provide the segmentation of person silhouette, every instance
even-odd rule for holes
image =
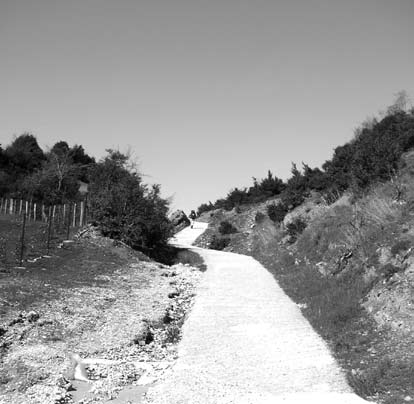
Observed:
[[[195,220],[197,216],[194,210],[191,210],[191,212],[189,216],[190,220],[191,228],[193,228],[194,224],[194,220]]]

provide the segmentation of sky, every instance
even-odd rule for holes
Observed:
[[[108,148],[130,149],[146,182],[161,184],[163,197],[172,197],[172,209],[194,210],[201,204],[225,196],[233,187],[249,187],[253,177],[264,178],[269,170],[282,179],[289,178],[292,161],[318,167],[331,157],[335,147],[350,140],[356,127],[368,117],[375,115],[392,103],[396,93],[403,90],[414,96],[414,1],[410,0],[126,0],[0,0],[0,144],[7,145],[14,135],[30,132],[36,136],[41,147],[46,148],[61,140],[82,145],[90,155],[101,158]]]

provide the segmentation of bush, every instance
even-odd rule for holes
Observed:
[[[222,250],[227,247],[230,243],[230,238],[226,237],[218,237],[214,235],[211,240],[209,246],[210,249],[217,250]]]
[[[172,233],[172,226],[167,217],[168,211],[168,201],[161,198],[159,186],[155,185],[150,188],[143,184],[138,173],[131,169],[128,157],[117,151],[109,150],[107,156],[93,167],[90,176],[91,180],[90,187],[90,216],[98,225],[104,235],[116,240],[120,240],[130,246],[147,254],[154,258],[162,249],[167,248],[167,242]]]
[[[236,233],[238,232],[237,228],[235,228],[232,224],[227,221],[223,221],[220,223],[219,230],[220,234],[224,235]]]
[[[287,223],[286,229],[288,233],[294,241],[303,231],[304,231],[307,226],[306,222],[300,217],[296,217],[293,221],[288,224]]]
[[[267,206],[267,213],[269,217],[273,222],[278,223],[282,222],[288,211],[287,207],[283,203],[279,203],[277,204],[271,204]]]
[[[265,217],[265,216],[262,212],[258,211],[255,216],[255,221],[256,223],[260,223],[264,221]]]
[[[164,340],[163,342],[166,343],[177,343],[181,338],[181,328],[174,324],[166,328],[166,330]]]

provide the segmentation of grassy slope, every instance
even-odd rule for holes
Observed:
[[[414,308],[412,302],[414,287],[414,262],[410,249],[414,244],[414,220],[412,208],[414,197],[412,166],[410,163],[393,184],[378,185],[367,197],[351,203],[349,198],[343,198],[333,206],[320,205],[317,197],[312,198],[290,215],[289,221],[300,215],[307,223],[307,227],[302,234],[297,235],[295,242],[287,242],[285,227],[273,224],[268,218],[255,222],[256,213],[265,211],[265,204],[242,208],[242,213],[214,211],[213,215],[206,213],[203,218],[211,222],[210,231],[198,240],[199,245],[207,246],[212,236],[217,235],[220,221],[227,220],[239,229],[239,234],[229,235],[232,241],[226,250],[252,255],[269,269],[284,289],[302,308],[304,314],[319,333],[327,340],[336,356],[346,371],[350,383],[359,394],[367,398],[373,398],[379,402],[392,404],[403,403],[414,397],[414,355],[412,351],[414,324]],[[404,199],[399,202],[394,200],[397,188],[404,189]]]

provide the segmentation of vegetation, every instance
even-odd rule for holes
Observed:
[[[108,155],[95,164],[90,174],[90,213],[102,230],[103,234],[122,241],[134,248],[150,254],[152,250],[165,246],[172,230],[167,216],[168,212],[168,202],[160,197],[160,188],[156,185],[150,188],[143,184],[140,175],[133,169],[128,168],[129,160],[127,156],[117,151],[108,150]]]
[[[82,146],[78,145],[71,147],[64,141],[59,141],[45,152],[40,148],[34,135],[26,133],[15,138],[4,150],[0,147],[0,196],[24,199],[49,205],[73,202],[84,198],[80,191],[80,184],[84,183],[88,184],[88,200],[89,218],[102,230],[103,234],[123,242],[136,249],[140,250],[153,257],[159,256],[161,250],[166,249],[167,241],[171,234],[171,226],[167,217],[168,209],[168,202],[160,196],[160,185],[149,186],[145,185],[128,156],[117,151],[108,150],[106,156],[96,163],[94,158],[86,154]]]
[[[296,241],[297,237],[304,231],[307,226],[307,224],[301,217],[297,217],[286,225],[286,230],[289,235],[290,236],[292,241]]]
[[[220,223],[219,230],[220,234],[225,235],[236,233],[238,232],[237,228],[235,228],[232,224],[227,221],[223,221]]]
[[[255,218],[255,222],[258,223],[262,223],[265,219],[266,217],[262,212],[258,211],[257,213],[256,211]]]
[[[80,199],[79,188],[79,181],[88,182],[88,169],[96,163],[93,158],[86,154],[82,146],[76,145],[70,148],[66,142],[62,141],[56,143],[49,151],[45,152],[40,148],[34,135],[27,133],[15,138],[4,150],[0,147],[0,195],[46,203],[47,204],[57,204]]]
[[[282,180],[274,176],[269,169],[267,177],[259,181],[253,177],[253,187],[241,189],[236,188],[230,191],[226,198],[217,200],[214,204],[210,203],[200,205],[197,211],[198,215],[216,209],[222,208],[226,210],[231,210],[235,207],[237,209],[240,205],[244,205],[263,201],[271,197],[279,195],[285,187],[285,185]]]
[[[267,213],[269,217],[273,222],[278,223],[282,222],[284,218],[288,212],[288,208],[281,202],[280,202],[276,204],[275,203],[268,205],[267,209]]]
[[[271,215],[276,223],[282,220],[283,210],[291,210],[302,203],[307,196],[313,191],[321,193],[326,202],[331,203],[337,199],[345,190],[352,190],[356,195],[368,189],[374,183],[389,180],[394,176],[400,165],[400,159],[403,153],[414,147],[414,109],[407,111],[406,93],[400,93],[392,106],[388,108],[386,115],[381,119],[373,118],[363,124],[355,130],[355,137],[349,142],[336,148],[332,158],[324,163],[321,168],[312,168],[303,163],[301,171],[296,164],[292,165],[291,176],[285,183],[269,171],[267,177],[260,181],[254,180],[253,186],[241,190],[236,188],[229,193],[226,198],[220,199],[214,203],[202,204],[198,209],[198,214],[219,208],[230,210],[237,206],[260,202],[276,196],[280,197],[282,205],[277,209],[272,207]]]
[[[209,248],[215,250],[222,250],[227,247],[230,243],[231,239],[228,237],[221,237],[214,235],[213,236],[209,244]]]

